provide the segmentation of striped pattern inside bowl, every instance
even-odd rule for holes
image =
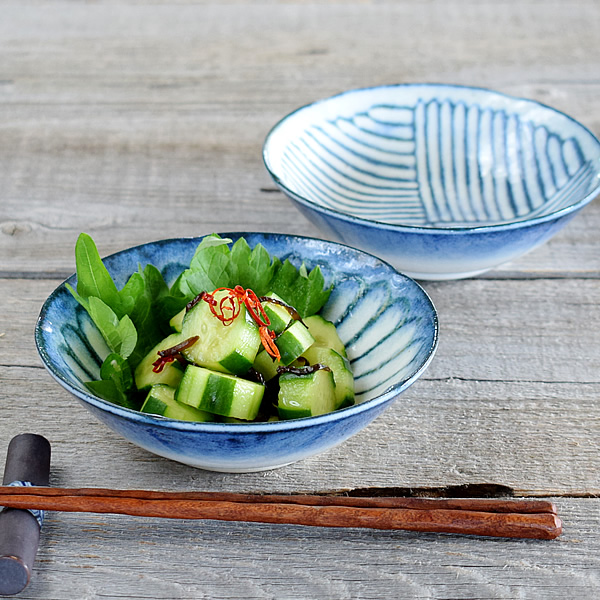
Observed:
[[[416,96],[413,103],[381,102],[374,93],[357,103],[356,110],[332,116],[326,106],[334,98],[302,109],[290,115],[296,126],[285,130],[277,145],[280,156],[267,152],[268,165],[279,182],[296,195],[322,207],[366,219],[396,225],[448,227],[498,224],[548,215],[586,197],[597,185],[600,171],[599,150],[588,138],[594,137],[574,121],[546,107],[520,100],[514,110],[509,98],[500,103],[487,103],[485,93],[475,101],[461,98],[461,88],[456,88],[451,97],[436,98]],[[271,135],[278,136],[277,126]]]

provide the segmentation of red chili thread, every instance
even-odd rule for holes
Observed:
[[[203,292],[198,299],[207,302],[213,315],[226,325],[230,325],[240,313],[242,302],[250,315],[259,327],[259,333],[262,344],[269,355],[277,360],[281,359],[280,352],[274,342],[276,335],[273,331],[269,330],[270,321],[259,299],[253,290],[244,288],[240,285],[236,285],[234,289],[224,287],[216,289],[213,293]],[[214,295],[221,291],[228,292],[217,302]]]

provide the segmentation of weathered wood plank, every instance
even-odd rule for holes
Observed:
[[[309,598],[352,599],[477,598],[585,599],[600,591],[600,550],[597,537],[599,500],[557,500],[565,525],[564,535],[551,542],[474,538],[398,532],[376,532],[353,530],[326,530],[289,526],[268,526],[242,523],[192,522],[60,514],[49,514],[32,583],[22,598],[99,598],[117,600],[125,597],[155,599],[243,598],[247,600],[278,598],[297,600]]]
[[[90,231],[107,254],[130,245],[165,237],[247,229],[250,222],[258,230],[319,234],[280,194],[261,191],[274,188],[261,162],[261,144],[269,128],[282,116],[299,105],[356,86],[405,81],[444,81],[484,85],[545,101],[579,118],[596,132],[600,132],[597,29],[600,17],[596,2],[587,1],[574,10],[564,3],[553,3],[551,11],[538,2],[489,3],[465,2],[438,4],[410,2],[391,4],[269,5],[240,7],[206,3],[172,7],[145,3],[77,6],[72,3],[5,4],[0,30],[0,51],[2,58],[0,166],[3,194],[0,221],[0,270],[67,272],[72,270],[71,248],[79,231]],[[599,269],[593,239],[600,217],[600,209],[592,207],[547,247],[510,266],[508,272],[564,273],[570,271],[596,276]],[[552,43],[560,31],[561,44]]]

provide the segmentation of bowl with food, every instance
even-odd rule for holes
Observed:
[[[519,257],[547,241],[600,193],[600,142],[588,129],[567,115],[535,101],[513,97],[485,89],[439,84],[404,84],[351,90],[297,109],[277,123],[267,135],[263,149],[264,164],[276,184],[326,236],[377,255],[413,278],[429,280],[457,279],[474,276]]]
[[[196,467],[223,472],[249,472],[279,467],[331,449],[364,428],[420,377],[433,358],[438,338],[437,312],[428,296],[418,284],[375,256],[337,243],[293,235],[248,232],[212,234],[201,238],[167,239],[132,247],[102,259],[91,237],[81,233],[75,248],[77,272],[60,285],[43,304],[34,334],[41,360],[52,377],[110,429],[149,452]]]

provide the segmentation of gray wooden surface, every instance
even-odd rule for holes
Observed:
[[[73,247],[79,231],[91,233],[103,254],[155,239],[223,231],[256,230],[320,235],[275,189],[262,164],[261,143],[272,124],[297,106],[349,88],[385,83],[429,81],[479,85],[540,100],[572,115],[600,135],[600,5],[597,1],[433,0],[386,2],[157,2],[21,1],[0,3],[0,458],[14,434],[30,430],[48,436],[53,446],[52,485],[188,490],[307,491],[376,488],[443,488],[447,486],[494,484],[518,496],[553,497],[566,526],[562,537],[549,542],[207,522],[166,521],[118,516],[49,513],[32,581],[19,597],[49,600],[146,598],[151,599],[452,599],[593,598],[600,593],[600,203],[592,204],[542,249],[473,280],[424,284],[438,308],[441,326],[440,348],[429,370],[384,416],[336,450],[276,471],[237,475],[208,473],[161,459],[129,444],[98,423],[46,374],[35,351],[32,332],[43,299],[74,269]]]

